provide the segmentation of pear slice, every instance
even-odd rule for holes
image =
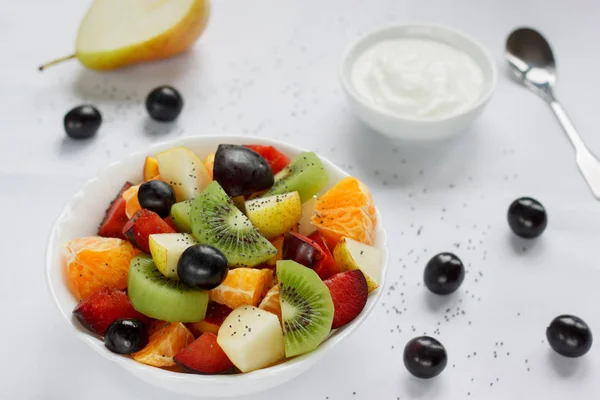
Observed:
[[[248,218],[252,223],[267,239],[271,239],[289,232],[298,222],[302,216],[302,206],[298,192],[292,192],[284,194],[272,196],[264,198],[257,198],[252,200],[246,201],[245,206],[246,214]]]
[[[168,58],[184,51],[194,43],[204,30],[209,17],[209,4],[207,0],[95,0],[87,12],[79,27],[77,37],[75,54],[54,61],[41,66],[40,70],[62,61],[76,57],[87,68],[105,70],[118,68],[142,62]]]
[[[157,269],[165,276],[172,279],[178,280],[177,264],[183,252],[189,247],[197,243],[193,237],[189,234],[181,233],[167,233],[163,234],[153,234],[149,235],[149,244],[151,255]]]
[[[177,201],[179,202],[193,198],[203,190],[212,181],[203,163],[192,151],[185,147],[181,146],[161,152],[156,155],[158,163],[161,179],[172,186],[176,194]]]
[[[362,271],[366,279],[369,293],[378,288],[380,284],[382,256],[381,250],[346,237],[344,237],[335,248],[333,254],[335,260],[339,267],[344,271],[353,270],[358,269]]]

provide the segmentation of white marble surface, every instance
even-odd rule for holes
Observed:
[[[471,131],[456,142],[433,148],[409,148],[374,135],[349,115],[335,75],[344,45],[364,31],[384,24],[423,21],[448,24],[478,37],[502,63],[503,40],[511,29],[526,24],[538,28],[553,42],[560,76],[557,92],[590,147],[600,154],[600,137],[597,126],[600,54],[597,50],[600,3],[590,1],[494,0],[326,0],[215,0],[210,27],[192,52],[172,60],[110,73],[87,72],[74,61],[38,74],[36,65],[71,51],[78,23],[87,6],[88,1],[1,1],[0,26],[0,111],[0,209],[4,210],[2,244],[4,278],[0,280],[2,312],[0,379],[0,399],[184,399],[141,383],[73,339],[46,291],[43,272],[45,244],[50,227],[67,200],[106,164],[148,144],[176,137],[229,132],[278,138],[319,151],[367,183],[383,213],[391,244],[391,271],[382,301],[368,321],[316,368],[286,386],[243,400],[280,399],[595,399],[600,389],[600,343],[582,360],[566,360],[554,355],[545,341],[545,325],[558,314],[570,313],[583,317],[600,336],[598,246],[600,219],[600,204],[594,200],[575,167],[573,150],[550,112],[540,100],[508,79],[503,68],[496,96]],[[449,367],[438,379],[422,382],[409,377],[402,363],[402,347],[411,337],[435,331],[449,353]],[[421,285],[422,269],[430,256],[442,250],[455,251],[470,267],[461,292],[445,300],[432,299]],[[540,240],[525,243],[511,237],[504,214],[510,202],[520,195],[532,195],[544,203],[549,212],[549,228]],[[166,127],[149,121],[141,102],[152,87],[169,82],[180,89],[187,104],[176,124]],[[61,122],[66,111],[83,102],[97,104],[106,119],[94,141],[74,143],[65,138]]]

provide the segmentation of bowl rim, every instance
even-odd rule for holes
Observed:
[[[392,24],[371,30],[363,34],[358,38],[349,43],[344,50],[338,72],[338,76],[346,92],[363,107],[387,118],[400,122],[420,123],[424,124],[445,122],[459,118],[481,107],[488,102],[496,89],[498,80],[498,70],[491,52],[476,38],[459,29],[434,23],[409,23],[405,24]],[[491,77],[489,87],[486,92],[480,94],[479,99],[467,108],[441,117],[424,117],[398,116],[386,110],[375,107],[356,91],[355,87],[350,78],[346,73],[351,57],[364,42],[374,39],[387,33],[418,28],[428,28],[438,33],[448,32],[467,42],[471,42],[483,55],[487,65],[477,64],[483,69],[489,69]],[[397,32],[397,37],[419,37],[412,34]],[[470,54],[462,48],[450,45],[465,53]]]
[[[107,165],[91,178],[69,199],[56,219],[48,236],[45,258],[45,270],[46,286],[58,310],[70,327],[73,334],[85,343],[101,356],[119,365],[128,371],[154,374],[154,378],[175,382],[184,380],[189,382],[191,380],[198,384],[216,382],[223,384],[256,381],[293,370],[304,371],[300,366],[309,359],[315,362],[353,333],[369,316],[381,298],[388,270],[389,252],[387,245],[387,234],[383,226],[381,211],[376,207],[376,213],[379,223],[378,235],[381,242],[382,257],[381,283],[371,296],[375,296],[371,304],[366,306],[356,319],[341,329],[332,331],[329,337],[314,350],[273,366],[245,373],[226,375],[207,375],[175,372],[140,363],[128,357],[104,351],[102,347],[93,344],[102,338],[88,331],[78,330],[73,323],[71,310],[65,310],[59,301],[52,280],[52,270],[61,266],[55,264],[56,252],[61,251],[57,242],[59,230],[79,198],[83,197],[96,180],[130,160],[173,147],[200,140],[233,140],[250,142],[289,149],[296,153],[308,150],[298,146],[273,139],[248,135],[217,134],[189,136],[158,142],[127,155]],[[325,157],[318,155],[322,161],[342,176],[350,175]]]

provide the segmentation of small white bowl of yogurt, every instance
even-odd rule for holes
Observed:
[[[495,63],[488,50],[475,39],[455,29],[435,25],[419,24],[388,27],[368,33],[350,45],[344,55],[340,73],[342,85],[352,108],[357,117],[373,129],[388,136],[413,141],[430,141],[448,138],[465,131],[481,112],[494,92],[497,80],[497,71]]]

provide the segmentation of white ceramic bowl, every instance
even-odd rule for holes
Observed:
[[[99,338],[89,333],[71,314],[77,302],[68,290],[65,280],[65,270],[62,249],[67,241],[84,236],[95,235],[97,227],[109,203],[125,181],[140,182],[142,178],[142,168],[145,156],[177,146],[186,146],[203,159],[209,153],[215,151],[219,143],[241,144],[250,143],[272,145],[291,157],[304,150],[299,148],[271,140],[244,136],[205,136],[178,139],[170,142],[159,144],[130,155],[123,160],[110,165],[95,178],[89,181],[68,203],[53,227],[48,243],[46,261],[46,274],[48,286],[59,309],[75,336],[90,346],[97,354],[110,360],[142,380],[170,391],[196,396],[215,397],[239,396],[268,389],[290,380],[312,367],[328,352],[351,334],[367,317],[374,307],[381,294],[387,267],[388,255],[386,244],[386,234],[382,226],[382,218],[378,211],[378,223],[374,246],[382,250],[381,284],[379,289],[370,294],[366,307],[352,323],[332,333],[328,339],[312,352],[272,367],[244,374],[207,376],[173,372],[141,364],[126,356],[121,356],[110,352]],[[329,188],[347,174],[327,160],[321,157],[330,178]]]
[[[391,137],[412,141],[430,141],[448,138],[465,130],[482,111],[495,89],[497,80],[497,71],[495,63],[488,50],[479,42],[466,34],[454,29],[435,25],[423,24],[410,24],[383,28],[368,33],[349,45],[343,56],[340,74],[341,83],[352,110],[359,119],[376,131]],[[477,63],[483,72],[484,84],[479,100],[467,109],[456,114],[439,118],[413,118],[396,116],[376,108],[366,99],[358,93],[352,82],[351,75],[353,65],[358,56],[378,42],[397,38],[421,38],[434,40],[447,44],[465,52]]]

